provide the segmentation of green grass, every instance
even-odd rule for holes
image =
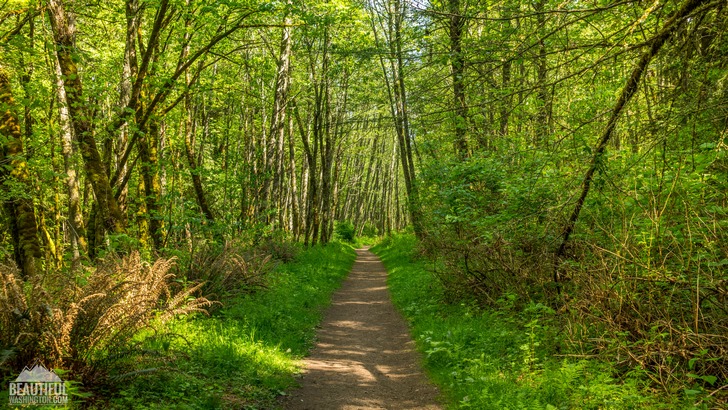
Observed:
[[[299,359],[306,354],[312,344],[316,325],[320,322],[322,310],[329,303],[331,295],[349,271],[356,256],[351,246],[332,243],[324,247],[318,246],[305,251],[293,262],[279,266],[272,275],[268,288],[255,294],[241,297],[229,303],[210,317],[198,315],[173,321],[165,330],[168,336],[155,338],[153,342],[147,341],[151,350],[163,350],[174,352],[175,360],[162,368],[125,382],[121,392],[109,403],[104,403],[99,407],[121,409],[250,409],[275,407],[276,398],[295,383],[294,376],[300,371]]]
[[[418,346],[425,358],[425,368],[444,393],[450,408],[489,410],[494,409],[665,409],[688,408],[672,399],[651,393],[639,371],[634,371],[618,379],[609,364],[597,360],[569,359],[555,354],[557,346],[562,345],[554,312],[542,305],[530,303],[521,312],[513,309],[513,300],[507,297],[500,301],[502,308],[490,310],[478,308],[475,303],[445,304],[441,286],[426,264],[415,256],[416,240],[412,235],[396,235],[371,249],[382,258],[389,272],[388,282],[394,302],[408,320]]]

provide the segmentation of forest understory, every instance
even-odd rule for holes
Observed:
[[[396,302],[410,320],[435,378],[448,387],[453,408],[485,408],[507,394],[484,353],[501,354],[515,362],[505,373],[523,396],[503,407],[610,408],[725,408],[728,404],[728,6],[727,0],[618,1],[348,0],[281,1],[125,0],[109,2],[7,0],[0,2],[0,360],[4,406],[11,393],[5,389],[26,366],[43,365],[64,379],[74,407],[87,407],[178,399],[182,408],[239,408],[272,406],[309,346],[317,314],[354,258],[348,242],[380,242]],[[520,341],[516,351],[502,351],[495,333],[491,345],[469,332],[501,317],[507,322],[502,331]],[[217,373],[245,364],[254,371],[236,373],[237,388],[211,381]],[[423,289],[397,294],[396,282],[417,277]],[[479,319],[435,322],[451,313]],[[173,394],[162,381],[188,386]],[[205,360],[213,365],[203,371],[194,366]],[[551,376],[574,382],[557,386]],[[594,375],[587,384],[577,385],[583,375]],[[217,353],[205,357],[205,342]]]

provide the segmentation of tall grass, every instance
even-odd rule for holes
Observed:
[[[563,335],[559,333],[558,316],[547,306],[527,301],[517,301],[515,295],[507,294],[495,303],[496,308],[479,306],[475,300],[460,298],[457,302],[445,303],[453,298],[444,291],[433,270],[416,251],[416,239],[410,235],[400,235],[387,239],[372,250],[383,259],[389,273],[388,281],[394,302],[410,322],[418,347],[425,354],[425,367],[446,394],[450,408],[487,410],[494,409],[668,409],[695,408],[678,397],[660,397],[649,390],[647,380],[640,369],[619,373],[609,364],[585,356],[577,357],[566,350]]]

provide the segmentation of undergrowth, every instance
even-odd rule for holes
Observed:
[[[56,271],[43,275],[36,275],[23,283],[15,266],[0,265],[0,374],[3,384],[0,395],[0,403],[7,403],[7,382],[14,379],[24,366],[41,364],[50,369],[62,369],[65,380],[84,386],[83,390],[72,389],[72,394],[80,397],[88,396],[87,388],[93,386],[97,393],[116,383],[113,378],[136,371],[141,363],[159,365],[157,360],[147,360],[149,350],[141,348],[135,340],[141,330],[153,328],[155,323],[161,325],[177,316],[206,310],[213,302],[194,296],[200,285],[180,288],[173,280],[174,276],[170,271],[175,260],[161,258],[152,263],[144,262],[137,251],[125,256],[108,255],[94,268],[89,268],[72,276],[67,272]]]
[[[188,257],[188,263],[181,276],[188,282],[201,284],[200,293],[211,300],[219,301],[224,303],[240,295],[252,293],[259,289],[267,286],[268,275],[275,265],[272,253],[265,253],[258,249],[246,247],[244,243],[229,241],[223,245],[205,244]],[[275,259],[282,262],[293,260],[293,255],[288,259]],[[220,306],[219,303],[212,307]]]
[[[148,374],[139,375],[125,384],[119,395],[98,408],[127,409],[237,409],[270,408],[275,406],[276,398],[294,383],[294,375],[299,372],[298,361],[312,345],[316,325],[320,320],[322,309],[329,301],[332,293],[349,271],[356,256],[351,246],[331,243],[323,247],[317,246],[300,253],[294,261],[280,265],[267,276],[266,288],[250,294],[242,294],[230,299],[210,317],[194,316],[178,319],[169,323],[164,337],[146,338],[147,348],[178,352],[177,359],[168,365]]]
[[[639,368],[618,371],[609,363],[569,353],[559,330],[558,317],[552,309],[541,304],[517,300],[515,295],[507,294],[496,302],[497,308],[483,307],[475,301],[461,298],[456,303],[446,294],[432,269],[416,252],[416,239],[411,235],[394,235],[372,249],[383,259],[389,273],[388,281],[394,302],[407,318],[418,346],[425,358],[425,367],[444,392],[451,408],[472,409],[668,409],[697,408],[682,397],[660,396],[649,387],[648,379]],[[705,402],[699,408],[709,408]]]

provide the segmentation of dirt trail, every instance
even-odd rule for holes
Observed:
[[[305,361],[305,369],[300,388],[292,393],[283,404],[288,410],[329,410],[382,409],[403,410],[407,409],[434,410],[442,408],[437,404],[438,390],[428,382],[420,368],[419,359],[405,321],[392,305],[386,283],[386,271],[378,257],[366,249],[360,249],[351,274],[334,297],[318,333],[318,341],[312,353]]]

